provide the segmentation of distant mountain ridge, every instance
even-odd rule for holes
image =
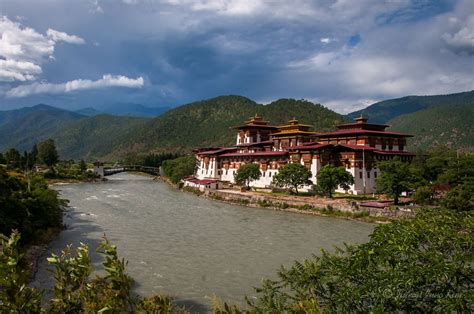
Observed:
[[[421,149],[425,150],[440,145],[445,145],[451,148],[466,150],[470,151],[474,150],[474,101],[463,104],[445,105],[436,106],[408,114],[399,116],[389,121],[388,124],[392,125],[391,130],[399,131],[413,134],[416,136],[409,140],[409,148],[413,150],[417,150]]]
[[[235,130],[231,128],[257,114],[261,115],[272,124],[279,125],[286,123],[290,118],[295,118],[304,123],[313,125],[315,131],[326,131],[333,130],[337,124],[349,119],[321,105],[302,100],[288,99],[280,99],[267,105],[261,105],[244,96],[228,95],[190,103],[172,109],[154,118],[145,118],[100,114],[89,108],[81,114],[45,105],[40,105],[7,111],[0,111],[0,152],[14,147],[20,150],[30,150],[33,144],[48,138],[54,138],[62,159],[75,158],[117,160],[132,154],[167,151],[179,152],[189,152],[196,147],[233,145],[235,140]],[[474,92],[454,94],[450,103],[450,95],[438,96],[415,96],[419,97],[430,97],[425,109],[397,116],[382,122],[392,125],[391,129],[416,135],[409,143],[409,149],[427,148],[437,144],[447,144],[454,148],[474,150],[474,135],[473,131],[474,119]],[[411,96],[382,102],[396,108],[399,101],[406,105],[413,100]],[[371,111],[379,108],[373,104]],[[357,112],[351,116],[359,116]]]
[[[33,145],[38,142],[38,139],[44,139],[52,137],[73,122],[86,117],[81,114],[42,104],[31,107],[26,107],[19,109],[7,111],[0,111],[0,151],[4,151],[9,148],[14,147],[23,150],[30,150]]]
[[[470,91],[468,92],[464,92],[445,95],[423,96],[408,96],[400,98],[381,101],[373,104],[363,109],[351,113],[347,115],[347,119],[351,120],[361,115],[367,116],[372,123],[386,123],[398,116],[415,112],[432,107],[444,105],[461,105],[474,100],[474,91]]]
[[[171,107],[150,107],[139,104],[131,103],[116,103],[102,106],[97,109],[93,107],[88,107],[77,110],[75,112],[85,115],[89,116],[93,116],[101,114],[106,114],[122,116],[139,117],[155,117],[169,110]]]

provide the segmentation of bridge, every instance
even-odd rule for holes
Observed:
[[[111,167],[104,167],[104,164],[101,162],[95,162],[94,165],[94,174],[102,177],[111,175],[123,172],[142,172],[157,176],[160,175],[160,167],[153,167],[138,165],[115,165]]]

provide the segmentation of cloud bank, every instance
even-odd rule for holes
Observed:
[[[46,102],[52,104],[80,105],[87,103],[139,102],[148,105],[174,105],[225,94],[239,94],[255,99],[271,100],[283,97],[304,98],[327,105],[342,113],[359,109],[373,101],[410,95],[444,94],[474,89],[474,8],[471,0],[357,0],[292,0],[132,0],[112,1],[104,0],[72,1],[60,0],[38,3],[32,0],[3,0],[2,12],[10,17],[22,16],[21,25],[8,19],[3,21],[23,37],[18,48],[13,36],[9,36],[0,58],[7,62],[0,62],[0,98],[10,89],[9,98],[3,98],[2,103],[15,106],[21,102],[11,94],[21,86],[37,85],[39,90],[46,88],[35,81],[70,82],[79,77],[90,78],[102,77],[103,73],[117,73],[129,78],[147,77],[147,84],[140,88],[109,91],[105,88],[93,93],[69,93],[60,88],[66,96],[45,97],[51,92],[24,94],[22,103]],[[55,19],[65,12],[75,12],[66,19]]]
[[[117,76],[106,74],[101,79],[95,80],[79,79],[58,84],[46,83],[35,83],[27,85],[21,85],[10,90],[6,94],[7,97],[24,97],[36,94],[41,94],[45,93],[50,94],[54,94],[69,93],[74,91],[94,89],[100,89],[110,87],[140,88],[144,86],[144,80],[141,76],[135,79],[119,75]]]

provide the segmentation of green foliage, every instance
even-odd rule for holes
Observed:
[[[425,209],[418,212],[416,218],[399,220],[386,225],[380,225],[376,227],[368,243],[356,246],[347,246],[332,253],[323,250],[322,255],[295,264],[289,268],[282,268],[276,281],[265,281],[258,291],[260,295],[256,300],[248,300],[251,312],[295,312],[296,307],[305,312],[315,311],[348,313],[389,312],[472,312],[474,294],[472,288],[474,254],[472,250],[474,243],[473,231],[474,221],[471,213],[463,213],[440,209]]]
[[[23,264],[23,255],[19,253],[18,249],[20,237],[19,233],[16,231],[11,234],[10,239],[1,234],[0,235],[0,308],[0,312],[5,313],[37,313],[40,311],[41,299],[41,293],[27,285],[28,275]]]
[[[261,176],[261,173],[259,167],[259,165],[255,163],[251,163],[249,164],[245,164],[240,166],[240,167],[235,174],[234,177],[235,183],[242,186],[244,185],[248,188],[250,184],[251,180],[252,181],[258,180]]]
[[[59,159],[58,153],[56,149],[56,146],[54,140],[50,139],[48,139],[38,144],[38,157],[39,161],[45,164],[49,167],[50,167],[57,163]]]
[[[442,204],[446,207],[460,211],[474,211],[474,183],[467,183],[465,184],[459,185],[454,188],[446,194],[445,198],[442,200]]]
[[[378,166],[381,172],[377,180],[377,191],[380,193],[385,193],[394,199],[394,203],[398,204],[401,193],[406,192],[413,188],[419,179],[413,171],[411,171],[409,164],[401,161],[398,157],[391,160],[379,162]]]
[[[435,193],[434,191],[431,187],[427,186],[422,186],[418,188],[417,188],[415,192],[412,197],[413,201],[418,204],[421,205],[431,205],[434,203],[435,199]]]
[[[175,159],[181,156],[177,155],[179,154],[171,153],[163,153],[157,154],[151,153],[146,155],[145,155],[142,162],[139,163],[143,165],[143,166],[154,167],[160,167],[165,160]]]
[[[325,195],[331,198],[334,191],[339,187],[340,187],[347,191],[350,187],[350,185],[354,184],[354,179],[351,173],[347,172],[343,167],[337,167],[330,165],[326,165],[318,172],[317,177],[317,184],[315,187],[315,189],[318,194]]]
[[[87,165],[83,159],[81,159],[79,163],[79,169],[82,175],[83,174],[87,171]]]
[[[5,153],[5,157],[7,165],[11,168],[19,168],[21,164],[21,156],[17,149],[11,148]]]
[[[6,164],[7,162],[7,160],[4,155],[0,152],[0,164]]]
[[[33,241],[38,233],[50,228],[58,228],[62,226],[62,207],[65,201],[59,200],[57,192],[48,188],[44,180],[39,176],[33,176],[29,184],[27,180],[21,176],[14,176],[10,175],[2,168],[0,168],[0,233],[5,234],[9,234],[15,229],[19,230],[23,236],[23,240],[27,243]]]
[[[182,179],[187,176],[193,175],[195,171],[197,164],[196,160],[194,156],[185,156],[181,157],[171,160],[165,160],[162,165],[163,167],[164,175],[168,177],[172,182],[176,184]]]
[[[185,309],[177,307],[171,297],[160,295],[144,298],[134,295],[132,291],[133,280],[125,272],[126,262],[118,257],[117,250],[105,237],[98,249],[105,259],[102,264],[106,275],[90,278],[93,271],[88,246],[82,243],[74,252],[70,246],[63,250],[60,255],[53,254],[47,260],[53,267],[55,283],[53,290],[53,298],[41,308],[41,294],[38,290],[28,287],[28,277],[21,264],[23,256],[18,253],[18,242],[20,237],[18,232],[13,232],[9,239],[1,235],[0,274],[0,311],[7,313],[130,313],[186,313]]]
[[[291,192],[298,194],[298,188],[308,185],[313,183],[309,180],[312,174],[305,166],[297,163],[290,163],[280,168],[277,174],[273,178],[272,182],[275,186],[280,187],[289,188]]]

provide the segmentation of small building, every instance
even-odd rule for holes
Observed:
[[[184,179],[183,180],[184,186],[187,187],[195,188],[201,191],[210,190],[215,190],[222,189],[223,185],[222,181],[217,180],[213,179],[198,179],[194,177],[189,177]]]
[[[105,174],[104,169],[104,163],[100,161],[95,161],[93,164],[93,172],[95,176],[97,176],[101,178],[103,178]]]

